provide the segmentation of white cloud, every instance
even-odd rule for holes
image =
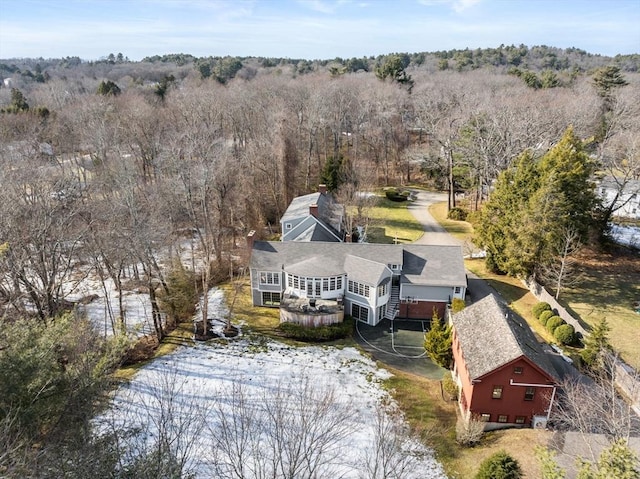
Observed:
[[[480,2],[482,0],[418,0],[418,4],[419,3],[425,6],[445,6],[449,5],[455,12],[460,13],[467,9],[472,7]]]
[[[328,14],[334,14],[336,5],[334,4],[330,4],[321,0],[300,0],[299,2],[300,4],[309,8],[314,11],[321,13]]]

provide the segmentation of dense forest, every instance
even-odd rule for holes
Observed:
[[[135,284],[149,293],[156,333],[159,338],[184,314],[180,274],[158,260],[158,251],[171,253],[178,239],[191,237],[205,267],[199,272],[203,286],[220,279],[244,262],[243,236],[252,229],[264,238],[277,233],[278,220],[292,198],[326,183],[345,205],[356,205],[359,191],[418,183],[449,192],[449,208],[455,208],[463,192],[467,211],[474,213],[488,201],[501,174],[517,166],[543,158],[543,173],[527,172],[543,181],[555,181],[554,145],[574,145],[590,163],[582,183],[613,174],[625,181],[640,178],[640,54],[608,58],[578,50],[547,47],[503,46],[493,49],[386,55],[373,58],[320,60],[220,57],[197,58],[186,54],[155,56],[136,63],[117,53],[89,63],[78,58],[0,60],[0,301],[4,321],[14,325],[0,333],[0,360],[7,345],[29,343],[23,332],[35,328],[37,342],[54,344],[53,336],[69,339],[62,346],[50,348],[42,363],[58,365],[55,374],[30,387],[48,392],[33,399],[28,390],[1,401],[0,414],[11,454],[25,454],[21,440],[61,431],[70,425],[56,419],[76,411],[73,421],[82,424],[91,413],[77,406],[99,389],[104,372],[118,363],[123,344],[101,342],[68,318],[57,320],[70,306],[66,298],[81,266],[123,289]],[[511,269],[508,259],[500,258],[492,265],[506,272],[531,272],[530,264]],[[600,205],[598,225],[602,234],[612,213]],[[1,376],[2,383],[17,389],[24,379]],[[24,355],[25,372],[43,367]],[[508,186],[498,184],[502,199]]]

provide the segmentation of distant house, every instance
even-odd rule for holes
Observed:
[[[313,241],[332,242],[342,242],[345,238],[344,224],[345,216],[345,211],[343,206],[335,202],[332,194],[327,191],[326,185],[320,184],[318,192],[296,197],[291,202],[281,219],[282,241],[296,241],[309,242]]]
[[[529,327],[523,319],[512,312],[494,296],[490,295],[450,317],[453,327],[453,351],[454,363],[453,376],[460,388],[459,405],[464,418],[476,417],[486,422],[485,430],[509,427],[545,427],[556,392],[557,374]]]
[[[454,298],[465,298],[467,283],[461,247],[404,244],[392,245],[334,242],[312,242],[292,241],[276,242],[254,241],[249,233],[251,287],[254,306],[281,307],[281,321],[291,321],[313,326],[342,321],[341,311],[369,325],[375,325],[384,318],[431,319],[434,307],[442,318],[447,305]]]
[[[614,212],[614,216],[617,216],[634,219],[640,219],[640,180],[625,180],[611,176],[607,176],[602,179],[597,186],[597,192],[602,199],[605,207],[612,205]]]

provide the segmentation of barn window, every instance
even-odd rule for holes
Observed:
[[[501,399],[502,397],[503,390],[503,386],[494,386],[492,392],[492,398],[495,399]]]
[[[533,401],[535,394],[535,388],[533,387],[527,387],[525,391],[524,401]]]
[[[515,421],[516,424],[524,424],[526,419],[526,417],[524,416],[516,416]]]
[[[500,423],[504,423],[508,422],[508,416],[506,415],[498,415],[498,422]]]
[[[480,416],[481,421],[487,422],[491,421],[490,420],[491,415],[488,413],[482,413]]]
[[[519,375],[523,373],[523,367],[514,367],[514,371],[513,369],[514,374],[518,374]]]

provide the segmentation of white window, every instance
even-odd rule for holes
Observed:
[[[348,291],[355,294],[368,298],[370,293],[370,286],[350,280],[348,282]]]
[[[260,284],[277,285],[281,284],[280,283],[280,275],[279,273],[267,272],[261,272],[260,275]]]
[[[461,290],[461,287],[457,286],[454,289],[454,294],[460,294]]]
[[[289,223],[285,223],[285,229],[289,230],[290,229],[292,228],[292,225]]]

